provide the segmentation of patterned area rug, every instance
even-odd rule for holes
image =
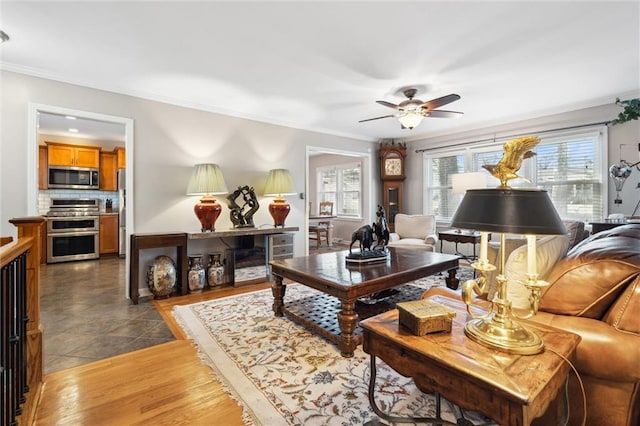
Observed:
[[[369,356],[358,347],[353,358],[343,358],[333,344],[313,334],[286,318],[275,318],[272,311],[273,298],[269,289],[175,308],[174,315],[187,334],[197,344],[200,356],[213,370],[219,380],[244,409],[244,420],[247,425],[359,425],[378,417],[373,413],[368,400]],[[421,393],[410,379],[401,376],[378,359],[378,374],[375,393],[378,404],[384,412],[399,416],[435,416],[435,396]],[[315,291],[300,285],[288,285],[285,300],[308,297]],[[406,285],[423,289],[443,284],[443,276],[433,276]],[[449,403],[442,404],[442,418],[456,422]],[[466,412],[466,418],[477,424],[485,421],[479,414]]]

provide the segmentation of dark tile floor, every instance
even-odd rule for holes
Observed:
[[[44,330],[44,370],[46,374],[166,342],[174,339],[172,334],[148,298],[141,298],[139,305],[133,305],[125,296],[125,260],[117,258],[41,265],[41,320]]]
[[[41,320],[44,330],[44,372],[47,374],[173,340],[174,337],[152,304],[150,298],[140,298],[139,305],[133,305],[125,296],[124,284],[126,269],[125,259],[117,258],[104,259],[41,265]],[[335,244],[331,247],[324,245],[318,250],[314,242],[310,247],[310,254],[348,249],[348,245]]]

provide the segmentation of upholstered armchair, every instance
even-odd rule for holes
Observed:
[[[388,247],[402,247],[420,249],[430,251],[436,251],[435,247],[438,240],[438,236],[436,230],[436,222],[435,215],[409,215],[400,213],[395,215],[394,222],[394,232],[390,234]]]

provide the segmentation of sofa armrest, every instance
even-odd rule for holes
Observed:
[[[399,234],[395,233],[390,233],[389,236],[389,242],[393,242],[401,240]]]
[[[438,241],[438,235],[436,234],[430,234],[425,237],[425,243],[428,244],[435,245]]]
[[[546,312],[539,312],[531,321],[549,325],[582,336],[576,351],[576,367],[581,372],[600,379],[621,382],[636,382],[640,380],[640,335],[633,333],[619,331],[602,321],[590,318],[551,314]]]

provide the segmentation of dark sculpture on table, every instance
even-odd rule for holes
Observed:
[[[373,243],[373,228],[369,225],[365,225],[356,230],[352,235],[352,239],[349,250],[349,254],[352,255],[352,247],[355,242],[359,241],[360,254],[362,254],[366,251],[371,251],[371,246]]]
[[[230,217],[235,229],[236,228],[240,228],[255,227],[253,220],[253,216],[259,208],[259,204],[253,187],[246,186],[239,187],[231,194],[227,198],[227,204],[230,210]],[[238,200],[243,204],[238,205]]]
[[[376,238],[376,244],[374,249],[379,249],[381,246],[383,250],[388,245],[390,236],[388,224],[386,219],[384,210],[382,206],[378,204],[378,208],[376,214],[376,221],[373,225],[373,232]]]
[[[373,225],[365,225],[353,232],[351,244],[349,248],[349,253],[346,258],[348,263],[360,263],[379,262],[387,260],[387,246],[389,239],[389,231],[382,206],[378,206],[376,214],[377,218]],[[360,251],[353,253],[352,248],[356,241],[359,241]],[[376,245],[372,248],[375,239]]]

